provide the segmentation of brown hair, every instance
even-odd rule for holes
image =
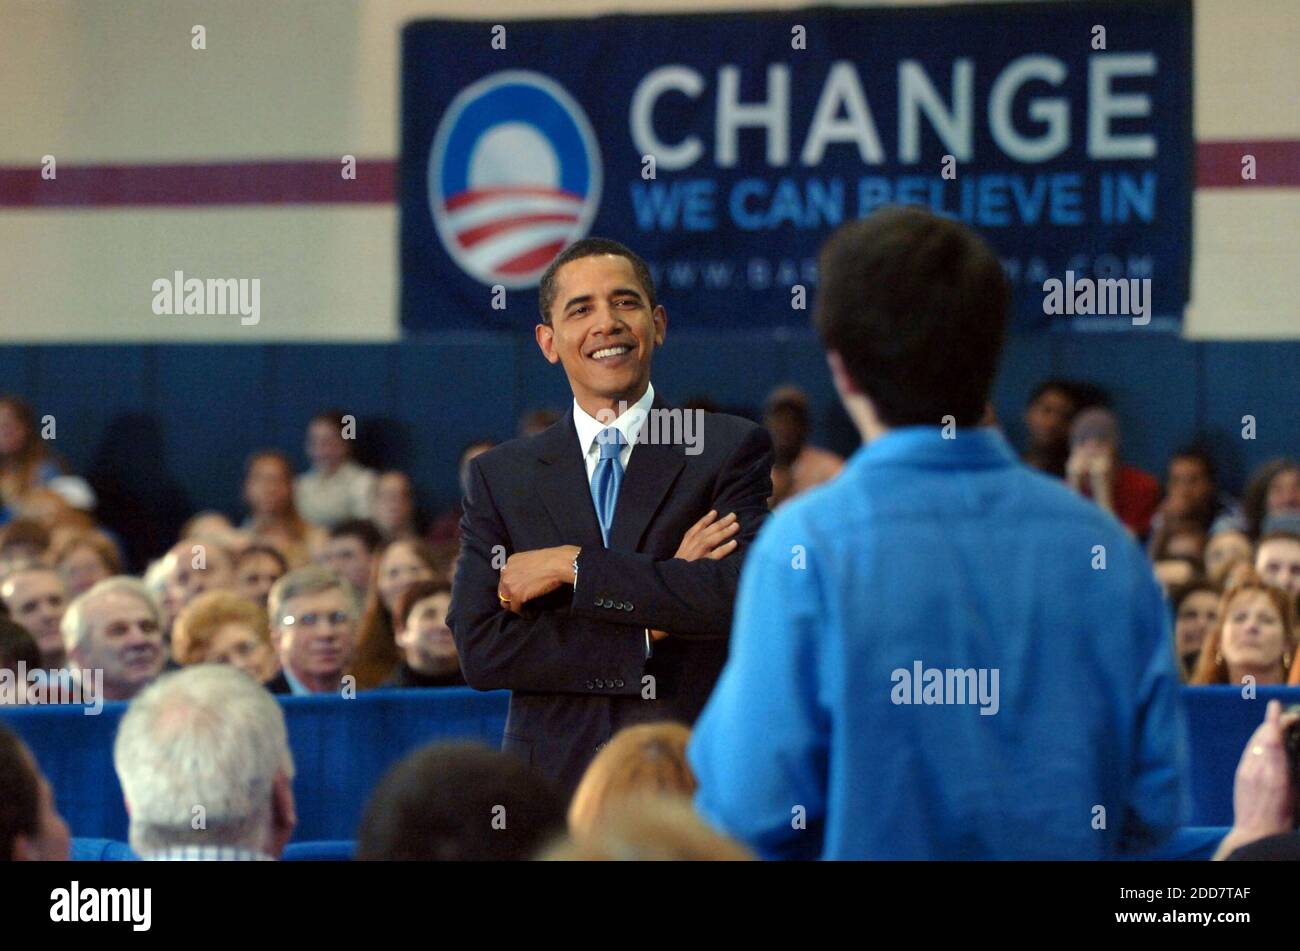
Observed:
[[[576,790],[568,814],[569,832],[578,837],[591,835],[601,828],[612,809],[629,799],[667,795],[691,796],[698,785],[686,759],[686,747],[691,731],[680,723],[660,722],[638,725],[622,729],[601,751],[591,763]]]
[[[55,549],[52,560],[56,567],[76,550],[85,547],[94,551],[111,575],[122,574],[122,561],[120,553],[116,545],[110,537],[98,530],[89,530],[68,536]]]
[[[1227,665],[1221,654],[1222,635],[1227,622],[1229,605],[1240,594],[1257,591],[1265,593],[1279,612],[1283,626],[1284,656],[1294,651],[1295,646],[1293,609],[1287,593],[1262,581],[1252,570],[1242,581],[1227,590],[1220,600],[1218,621],[1204,643],[1193,674],[1188,683],[1193,685],[1224,684],[1229,683]],[[1288,674],[1284,665],[1284,677]]]
[[[14,395],[0,396],[0,408],[8,407],[27,433],[23,443],[15,453],[0,456],[0,503],[13,503],[28,490],[36,486],[38,470],[42,462],[48,459],[56,461],[43,440],[38,437],[35,412],[26,401]]]
[[[404,658],[396,643],[393,619],[380,597],[378,583],[380,567],[386,553],[396,545],[408,545],[419,560],[425,563],[436,577],[442,577],[436,556],[428,544],[416,538],[405,538],[391,541],[378,552],[372,564],[370,584],[360,624],[354,666],[358,689],[370,689],[384,683]]]
[[[451,592],[451,585],[443,579],[431,581],[419,581],[408,586],[398,598],[393,623],[394,630],[405,626],[415,606],[422,601],[436,594]]]
[[[270,644],[268,615],[265,610],[253,602],[228,591],[211,591],[198,596],[180,612],[174,623],[171,638],[172,653],[178,664],[189,665],[204,662],[214,636],[219,629],[230,623],[244,624],[260,639]]]

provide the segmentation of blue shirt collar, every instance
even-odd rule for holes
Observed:
[[[847,464],[853,467],[899,464],[939,468],[968,469],[1016,465],[1017,456],[1000,431],[993,427],[954,428],[952,438],[945,438],[943,426],[909,426],[892,429],[856,451]]]
[[[307,688],[299,679],[295,677],[287,664],[282,669],[292,694],[296,696],[305,696],[312,695],[312,691]]]

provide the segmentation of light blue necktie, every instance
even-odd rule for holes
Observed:
[[[616,427],[610,426],[604,428],[596,437],[600,450],[600,458],[592,474],[591,489],[605,547],[609,547],[611,530],[618,496],[623,478],[623,469],[619,456],[621,448],[626,444],[625,437]]]

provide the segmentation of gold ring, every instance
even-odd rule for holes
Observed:
[[[512,599],[502,597],[498,592],[498,598],[501,604],[510,604]]]

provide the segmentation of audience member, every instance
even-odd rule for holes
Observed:
[[[67,606],[67,592],[62,579],[56,571],[36,562],[18,563],[0,578],[0,593],[10,617],[29,631],[41,652],[43,666],[48,669],[62,668],[66,661],[64,640],[60,632],[60,624]]]
[[[131,699],[159,676],[167,660],[163,640],[159,610],[143,584],[136,579],[119,576],[100,582],[71,602],[62,618],[61,627],[69,668],[76,672],[92,672],[103,677],[102,698],[107,701]]]
[[[751,861],[755,857],[741,845],[711,827],[696,814],[688,800],[671,797],[639,801],[611,811],[594,833],[588,836],[570,838],[548,849],[539,856],[542,861]]]
[[[767,400],[764,423],[772,439],[774,451],[773,481],[774,493],[771,503],[773,507],[835,477],[843,467],[844,461],[838,454],[809,444],[810,428],[808,398],[801,388],[785,384],[773,390]]]
[[[465,685],[453,636],[446,619],[451,597],[451,584],[444,580],[413,582],[399,596],[394,617],[394,640],[402,657],[394,675],[383,685],[390,687],[436,687]]]
[[[198,513],[185,522],[179,536],[180,540],[203,538],[215,540],[235,557],[251,542],[248,533],[234,527],[224,514],[209,509]]]
[[[1025,464],[1058,478],[1064,478],[1067,459],[1069,455],[1069,437],[1070,425],[1077,410],[1077,397],[1071,384],[1067,380],[1053,378],[1042,381],[1033,390],[1026,406],[1023,419],[1028,438],[1022,458]]]
[[[0,723],[0,861],[67,861],[70,853],[70,831],[57,808],[53,791],[31,753],[17,736]]]
[[[275,583],[268,598],[272,635],[282,670],[266,686],[272,693],[301,695],[342,692],[347,687],[343,678],[351,672],[357,640],[356,600],[349,584],[331,571],[315,564],[291,571]]]
[[[1264,464],[1250,477],[1243,501],[1247,532],[1252,539],[1257,538],[1262,531],[1265,517],[1272,514],[1286,512],[1300,512],[1300,462],[1289,458],[1279,458]]]
[[[1176,589],[1170,598],[1173,612],[1175,647],[1183,680],[1188,682],[1194,673],[1196,664],[1207,636],[1217,623],[1221,592],[1204,579],[1196,579]]]
[[[50,545],[50,535],[47,529],[37,521],[23,519],[17,519],[0,528],[0,571],[5,571],[11,566],[21,562],[42,561]]]
[[[1111,410],[1100,407],[1092,407],[1079,413],[1072,422],[1070,438],[1071,451],[1066,466],[1067,479],[1070,485],[1113,515],[1140,539],[1146,537],[1160,498],[1160,485],[1152,475],[1121,462],[1118,422]]]
[[[320,563],[348,581],[359,597],[364,599],[368,592],[371,578],[374,568],[375,554],[383,544],[383,540],[377,528],[368,520],[355,519],[342,522],[331,530],[318,559]]]
[[[199,595],[209,591],[233,589],[236,581],[235,566],[230,554],[216,539],[195,536],[176,543],[165,556],[167,576],[167,598],[174,611],[178,612]]]
[[[458,502],[432,522],[425,539],[433,546],[449,543],[458,544],[460,539],[460,523],[463,513],[463,506]],[[475,458],[496,445],[492,440],[475,440],[467,445],[460,454],[458,465],[458,483],[462,499],[468,493],[469,465]]]
[[[1151,532],[1153,540],[1159,538],[1167,523],[1192,524],[1199,527],[1205,535],[1219,518],[1237,520],[1242,517],[1241,507],[1237,501],[1219,489],[1213,460],[1205,449],[1193,446],[1178,450],[1169,461],[1165,485],[1165,496],[1152,520]]]
[[[345,520],[369,518],[373,509],[377,478],[376,472],[358,464],[351,456],[356,421],[352,421],[353,435],[348,437],[349,432],[343,413],[328,411],[314,415],[308,426],[306,451],[312,465],[309,471],[297,477],[294,486],[294,496],[298,511],[310,522],[328,529]]]
[[[1162,519],[1157,527],[1153,527],[1149,547],[1154,562],[1172,558],[1183,558],[1191,560],[1199,566],[1203,566],[1204,552],[1208,537],[1205,529],[1196,520],[1177,518]]]
[[[358,835],[357,856],[358,860],[416,861],[527,860],[544,845],[565,831],[564,802],[557,788],[514,756],[470,743],[439,743],[426,746],[406,756],[383,777],[370,798]]]
[[[239,595],[265,607],[271,587],[288,571],[288,564],[282,553],[273,546],[259,543],[248,546],[235,559],[233,588]]]
[[[1293,609],[1285,592],[1265,583],[1253,574],[1227,590],[1220,600],[1217,623],[1204,643],[1191,683],[1196,685],[1215,684],[1242,684],[1249,676],[1257,686],[1286,684],[1295,648]]]
[[[379,686],[394,675],[402,657],[395,640],[393,615],[402,593],[414,582],[436,580],[440,578],[435,555],[426,543],[413,537],[388,543],[375,562],[374,572],[361,621],[356,661],[357,686],[364,689]]]
[[[250,678],[225,665],[202,665],[166,675],[132,701],[119,727],[112,754],[130,819],[129,843],[143,860],[210,860],[243,861],[279,859],[297,823],[292,786],[294,767],[284,717],[279,704]]]
[[[765,856],[845,858],[1103,858],[1145,850],[1171,834],[1185,818],[1184,731],[1167,609],[1144,554],[1121,527],[1068,489],[1023,467],[997,430],[979,426],[1000,361],[1011,291],[995,251],[961,223],[916,207],[893,206],[841,226],[821,251],[816,319],[837,392],[865,442],[831,484],[774,512],[745,559],[725,669],[695,728],[688,755],[700,785],[695,802],[702,816]],[[1109,829],[1100,832],[1088,819],[1096,802],[1108,803]],[[1095,570],[1098,545],[1105,549],[1107,570]],[[1079,445],[1106,436],[1084,428]],[[1087,670],[1087,677],[1061,677],[1063,670]]]
[[[29,404],[16,395],[0,396],[0,525],[10,520],[19,502],[30,490],[47,485],[65,474],[64,464],[49,447],[48,441],[42,439],[37,424],[36,415]],[[93,493],[82,483],[85,493],[89,493],[93,506]]]
[[[399,471],[390,471],[382,474],[378,480],[374,507],[371,519],[385,541],[390,542],[417,536],[416,514],[413,488],[407,475]]]
[[[252,455],[248,460],[244,488],[244,498],[250,513],[243,527],[255,542],[270,544],[282,552],[291,568],[307,564],[312,553],[325,536],[323,530],[307,522],[296,510],[293,493],[293,469],[289,458],[278,450],[263,450]]]
[[[1264,581],[1287,592],[1295,603],[1300,597],[1300,535],[1281,531],[1264,534],[1259,540],[1256,551],[1255,569]]]
[[[115,542],[102,532],[93,530],[72,535],[54,548],[52,562],[63,578],[69,596],[75,597],[87,590],[96,583],[123,572],[122,558]]]
[[[523,438],[541,433],[552,426],[562,418],[563,414],[555,410],[547,408],[537,408],[525,412],[520,418],[517,431],[518,437]]]
[[[30,671],[44,668],[41,654],[35,640],[27,629],[7,617],[0,617],[0,670],[10,671],[14,676],[14,684],[17,691],[24,691],[23,697],[29,696],[26,692],[25,676],[19,676],[22,670]],[[6,702],[5,694],[0,691],[0,706]],[[21,700],[16,692],[12,699],[16,703]]]
[[[228,591],[213,591],[198,596],[181,611],[174,624],[171,643],[172,656],[180,665],[189,666],[202,663],[218,663],[229,664],[243,671],[260,683],[267,683],[279,672],[275,651],[271,643],[268,618],[265,608],[258,602]]]
[[[686,749],[690,736],[690,728],[675,722],[655,722],[626,727],[613,737],[590,764],[576,790],[568,811],[568,828],[573,837],[584,838],[598,833],[612,812],[635,805],[646,799],[674,796],[689,798],[695,793],[697,784],[686,759]]]
[[[1253,561],[1253,545],[1248,535],[1243,531],[1234,528],[1226,527],[1212,533],[1206,544],[1203,558],[1206,575],[1212,584],[1224,587],[1229,573],[1234,565],[1243,564],[1250,565]]]

